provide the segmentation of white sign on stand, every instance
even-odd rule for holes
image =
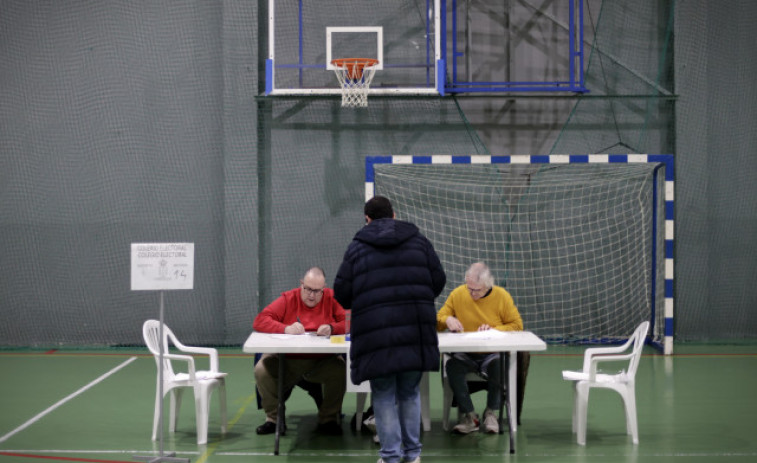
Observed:
[[[131,243],[131,290],[172,290],[193,289],[194,263],[194,243]]]
[[[159,407],[159,456],[134,456],[134,460],[144,460],[153,463],[163,462],[180,463],[189,463],[189,458],[177,458],[175,452],[164,453],[163,431],[164,423],[162,400],[164,396],[163,382],[164,374],[164,345],[165,340],[164,329],[164,290],[182,290],[193,289],[194,269],[194,243],[131,243],[131,290],[160,290],[159,316],[160,320],[160,339],[164,341],[159,343],[159,366],[158,395],[161,399],[161,403]]]

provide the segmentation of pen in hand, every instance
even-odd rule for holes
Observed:
[[[300,319],[297,315],[296,322],[290,325],[285,327],[284,332],[286,334],[292,334],[296,335],[303,334],[305,331],[304,326]]]
[[[304,325],[301,321],[299,316],[297,316],[297,323],[300,324],[302,331],[299,333],[298,334],[306,333],[306,331]]]

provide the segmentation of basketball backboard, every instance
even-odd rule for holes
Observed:
[[[439,31],[441,22],[439,0],[424,0],[413,2],[402,0],[269,0],[269,52],[266,64],[266,95],[340,95],[341,89],[333,71],[332,60],[339,58],[371,58],[379,60],[374,78],[369,90],[369,94],[438,94],[443,67],[439,65],[441,35]]]

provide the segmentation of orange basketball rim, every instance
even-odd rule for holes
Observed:
[[[331,60],[331,64],[344,71],[346,78],[352,80],[359,80],[363,78],[363,73],[365,68],[369,68],[378,65],[378,59],[368,58],[339,58]]]

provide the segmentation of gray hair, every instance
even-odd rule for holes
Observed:
[[[487,265],[482,262],[478,262],[471,265],[465,274],[465,280],[468,281],[469,280],[473,282],[484,284],[486,288],[492,288],[494,284],[494,278],[490,270]]]

